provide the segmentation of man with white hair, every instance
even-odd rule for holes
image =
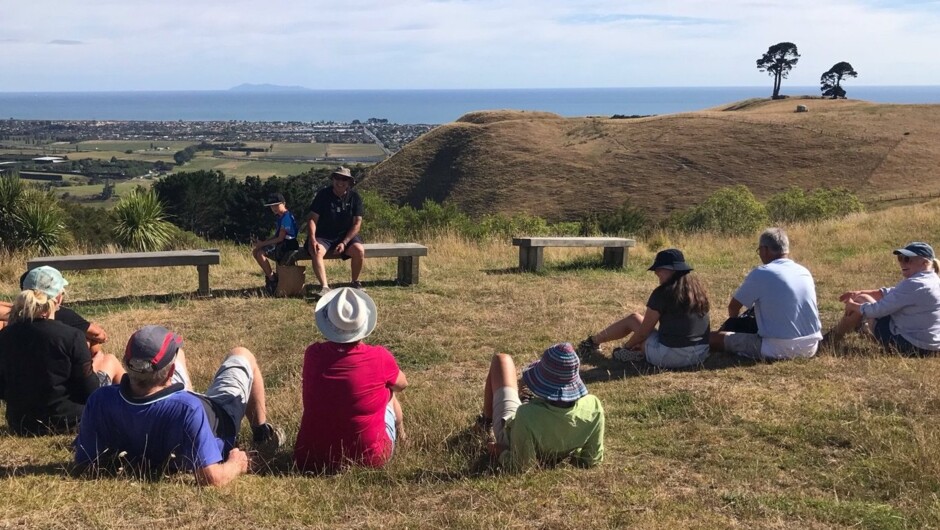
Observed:
[[[775,360],[815,356],[822,336],[814,281],[810,271],[789,258],[789,242],[786,232],[781,228],[769,228],[760,235],[758,251],[762,265],[752,270],[734,294],[728,306],[729,317],[737,317],[744,307],[754,307],[758,330],[756,334],[719,331],[711,334],[710,343],[712,350],[731,352],[741,356],[761,360]]]

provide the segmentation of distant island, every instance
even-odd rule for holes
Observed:
[[[300,86],[290,86],[270,84],[258,84],[244,83],[229,89],[229,91],[244,92],[294,92],[311,91],[308,88]]]

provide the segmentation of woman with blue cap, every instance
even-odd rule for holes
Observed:
[[[629,337],[626,343],[612,351],[613,358],[624,363],[643,359],[659,368],[681,368],[700,365],[709,356],[709,302],[706,290],[686,261],[682,252],[675,248],[659,251],[649,269],[657,276],[659,283],[648,299],[645,314],[634,313],[612,324],[600,332],[590,336],[579,344],[579,354],[585,358],[601,354],[600,344]]]
[[[937,353],[940,348],[940,265],[931,246],[923,242],[913,242],[892,252],[897,257],[902,279],[896,286],[870,290],[847,291],[838,298],[845,304],[845,313],[841,320],[824,338],[824,342],[836,342],[853,330],[877,341],[886,349],[893,350],[906,355],[924,355]]]
[[[113,355],[101,353],[92,356],[84,333],[55,319],[68,283],[57,269],[45,266],[32,269],[24,279],[24,289],[16,298],[10,312],[10,324],[0,331],[0,397],[6,401],[6,419],[11,432],[21,435],[34,435],[69,431],[79,423],[87,397],[101,386],[118,382],[125,372],[119,361]]]

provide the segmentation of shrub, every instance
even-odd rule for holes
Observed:
[[[96,251],[115,243],[112,231],[115,221],[112,212],[104,208],[85,206],[75,202],[63,201],[61,203],[66,219],[66,228],[74,242],[78,243],[83,249],[90,251]]]
[[[635,235],[648,229],[650,220],[642,210],[631,205],[628,200],[611,212],[603,213],[593,212],[581,220],[579,233],[586,236],[600,234],[616,236],[624,236]]]
[[[24,251],[31,253],[47,254],[53,252],[63,241],[66,235],[63,212],[51,192],[46,192],[26,186],[16,173],[0,177],[0,242],[0,247],[7,251]]]
[[[775,195],[768,199],[767,204],[768,215],[773,223],[801,222],[814,222],[829,219],[843,217],[851,213],[863,211],[863,205],[856,196],[845,189],[820,189],[807,193],[801,189],[793,187],[786,191]]]
[[[720,189],[710,196],[701,204],[675,216],[672,223],[678,229],[691,232],[706,231],[730,235],[754,233],[768,224],[768,218],[765,206],[758,201],[746,186],[738,185],[733,187]]]
[[[138,188],[119,201],[114,210],[116,221],[114,228],[114,234],[117,242],[126,248],[138,251],[153,251],[165,248],[173,233],[173,226],[165,218],[162,205],[153,191]]]

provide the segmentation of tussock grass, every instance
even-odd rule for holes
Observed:
[[[363,280],[379,307],[379,324],[370,341],[390,346],[413,384],[402,396],[409,439],[385,470],[353,470],[333,476],[300,476],[292,469],[289,446],[277,459],[220,491],[196,489],[187,475],[146,482],[130,476],[66,477],[71,437],[20,439],[0,428],[0,525],[50,528],[151,526],[194,527],[442,527],[595,528],[923,528],[940,525],[940,359],[907,359],[885,354],[860,340],[807,361],[752,365],[716,355],[700,370],[670,372],[608,361],[585,366],[583,374],[608,411],[607,460],[598,469],[580,470],[564,465],[520,476],[493,474],[468,428],[480,407],[484,372],[492,353],[504,350],[524,365],[555,340],[576,341],[627,312],[642,309],[656,280],[645,270],[657,249],[679,245],[705,281],[713,302],[713,328],[720,324],[728,297],[757,259],[755,237],[728,238],[658,234],[632,251],[625,272],[601,269],[599,250],[551,248],[545,251],[547,270],[540,274],[517,274],[517,251],[505,241],[467,242],[443,233],[427,241],[432,253],[422,263],[421,284],[408,288],[393,286],[395,260],[369,260]],[[69,274],[71,306],[104,325],[113,337],[108,349],[117,354],[137,326],[161,322],[182,333],[196,387],[204,388],[225,350],[241,344],[256,352],[267,382],[269,414],[293,436],[300,419],[300,373],[303,348],[319,337],[312,319],[313,300],[260,297],[261,276],[246,248],[221,243],[222,265],[210,269],[214,298],[195,298],[196,272],[190,268],[93,271]],[[856,215],[836,222],[790,227],[793,256],[814,272],[825,326],[833,325],[842,309],[836,297],[846,289],[893,285],[900,277],[890,250],[912,239],[940,242],[940,201],[924,205]],[[0,263],[0,294],[12,297],[24,259],[7,255]],[[349,278],[345,264],[330,262],[327,271],[334,284]]]

